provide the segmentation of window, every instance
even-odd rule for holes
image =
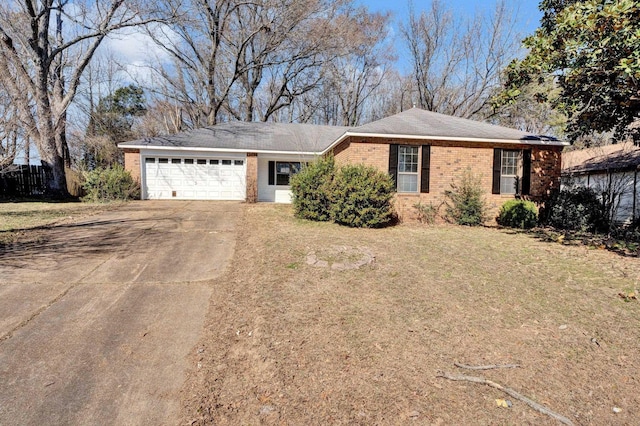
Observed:
[[[222,165],[231,165],[232,163],[232,161],[230,160],[222,160]]]
[[[217,165],[219,164],[219,160],[215,159],[213,159],[209,161],[209,164],[212,165]]]
[[[202,165],[206,164],[208,162],[204,159],[198,159],[197,162],[197,164]]]
[[[289,185],[291,176],[299,172],[301,167],[301,162],[276,162],[275,166],[276,180],[276,185],[287,186]]]
[[[418,167],[419,147],[415,146],[398,146],[398,173],[397,177],[398,187],[398,192],[418,192]]]
[[[152,158],[149,157],[145,158],[145,163],[155,163],[155,158]]]
[[[515,194],[519,192],[517,187],[519,182],[519,177],[520,151],[516,150],[502,150],[500,185],[500,194]]]
[[[184,164],[194,164],[194,159],[191,159],[188,158],[184,159]]]
[[[389,174],[395,183],[397,191],[401,193],[429,193],[430,189],[430,169],[431,149],[431,145],[413,146],[403,146],[396,144],[389,144]]]
[[[238,166],[242,166],[244,163],[244,161],[242,160],[234,160],[234,165]]]
[[[177,158],[172,158],[171,160],[171,164],[181,164],[181,159]]]
[[[169,161],[168,158],[159,158],[158,162],[162,164],[168,164]]]

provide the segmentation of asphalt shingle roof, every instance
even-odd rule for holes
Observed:
[[[431,139],[484,140],[561,145],[562,143],[552,138],[537,136],[517,130],[485,123],[413,108],[400,113],[371,123],[356,127],[324,126],[307,124],[248,122],[230,122],[163,137],[148,138],[119,144],[120,147],[152,148],[156,147],[167,148],[232,150],[266,152],[322,153],[346,135],[390,135]]]
[[[350,128],[337,126],[324,126],[307,124],[260,122],[229,122],[163,137],[147,138],[135,141],[122,143],[122,147],[133,146],[158,147],[231,149],[253,151],[296,152],[320,152],[327,148],[330,144],[344,134]]]
[[[611,170],[626,170],[640,168],[640,147],[635,146],[631,143],[621,143],[579,150],[569,151],[562,154],[562,174],[582,173]]]
[[[539,141],[546,140],[555,141],[555,139],[531,134],[514,129],[458,117],[428,111],[417,108],[411,109],[389,117],[351,129],[354,132],[372,134],[386,134],[407,135],[425,137],[435,137],[470,139],[481,139],[523,141]]]

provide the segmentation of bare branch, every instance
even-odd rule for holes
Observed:
[[[532,400],[510,388],[501,385],[492,381],[479,377],[459,375],[454,375],[444,372],[439,372],[436,377],[443,378],[454,381],[464,381],[486,385],[505,393],[508,395],[525,403],[535,410],[541,413],[549,416],[566,425],[575,425],[572,421],[567,418]]]

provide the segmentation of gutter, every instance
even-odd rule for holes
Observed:
[[[506,139],[474,138],[468,138],[437,136],[428,136],[397,134],[363,133],[346,131],[345,133],[323,150],[318,152],[308,151],[278,151],[258,149],[214,148],[196,147],[159,146],[151,145],[130,145],[118,144],[118,148],[127,149],[151,149],[162,150],[185,151],[221,152],[242,153],[251,153],[281,155],[291,155],[289,154],[315,156],[324,155],[330,151],[343,141],[350,137],[359,137],[412,140],[439,141],[466,142],[506,144],[544,146],[569,146],[569,142],[536,140]]]
[[[216,148],[192,147],[159,146],[149,145],[126,145],[118,144],[118,148],[125,149],[156,150],[179,151],[189,151],[212,152],[241,153],[273,154],[278,155],[292,155],[290,154],[300,155],[317,156],[322,154],[322,152],[278,151],[255,149]]]
[[[375,138],[398,139],[426,140],[462,142],[496,143],[503,144],[533,145],[542,146],[569,146],[571,143],[560,141],[528,140],[516,139],[518,140],[502,139],[478,138],[464,138],[456,137],[434,136],[422,136],[416,135],[394,134],[368,133],[351,132],[347,131],[327,148],[321,153],[324,155],[340,143],[349,137],[364,137]]]

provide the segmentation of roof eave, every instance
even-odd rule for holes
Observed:
[[[118,144],[118,148],[134,149],[180,151],[192,151],[215,152],[247,153],[286,155],[300,155],[317,156],[322,154],[322,152],[304,151],[267,150],[261,149],[248,149],[226,148],[189,147],[162,146],[158,145],[124,145],[127,143]]]
[[[462,137],[419,135],[396,134],[374,133],[350,132],[348,131],[335,141],[327,148],[322,153],[323,155],[330,151],[336,146],[349,137],[367,137],[376,138],[399,139],[428,140],[471,142],[489,143],[510,144],[538,145],[543,146],[567,146],[571,145],[567,142],[555,140],[556,141],[511,139],[474,138]]]

